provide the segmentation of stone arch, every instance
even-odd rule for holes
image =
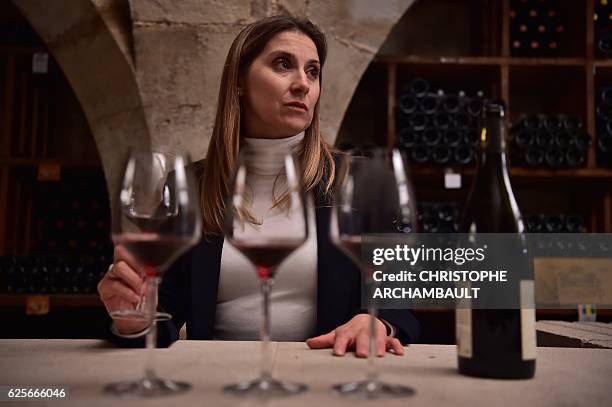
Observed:
[[[365,71],[384,43],[392,29],[405,13],[415,0],[392,0],[381,2],[374,2],[366,0],[357,0],[331,1],[320,0],[308,2],[308,16],[325,31],[329,43],[330,55],[325,75],[322,104],[323,110],[321,127],[329,143],[334,143],[346,111]]]
[[[121,159],[129,146],[151,146],[172,151],[188,150],[194,159],[201,159],[205,154],[214,120],[219,82],[226,52],[236,33],[249,22],[264,16],[284,12],[309,18],[326,32],[329,44],[329,57],[325,70],[322,97],[321,127],[327,142],[334,142],[346,110],[365,70],[395,24],[415,0],[387,0],[380,2],[365,0],[231,0],[220,2],[213,0],[94,0],[71,2],[36,0],[12,0],[51,50],[80,101],[99,149],[110,191],[114,191],[118,182]]]

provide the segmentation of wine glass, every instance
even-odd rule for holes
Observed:
[[[377,236],[371,234],[406,233],[414,232],[416,227],[416,214],[414,193],[408,177],[406,161],[402,153],[396,149],[373,148],[365,152],[365,156],[345,155],[338,168],[334,192],[334,201],[330,229],[332,241],[352,259],[362,272],[368,293],[368,311],[370,316],[368,365],[367,380],[334,385],[334,390],[344,396],[350,396],[362,399],[376,399],[405,397],[414,394],[414,390],[405,386],[385,383],[379,380],[378,372],[375,366],[376,353],[376,320],[378,308],[372,294],[376,286],[372,276],[373,269],[370,263],[362,260],[362,240],[364,234],[368,234],[368,243],[383,247],[384,243],[376,244]]]
[[[297,158],[290,151],[268,152],[264,155],[245,146],[241,150],[234,173],[226,206],[225,223],[226,240],[244,254],[253,265],[261,284],[263,317],[261,329],[261,369],[259,377],[251,381],[228,385],[223,389],[228,393],[242,397],[272,398],[299,394],[307,389],[306,385],[277,380],[272,377],[270,356],[268,352],[268,346],[270,339],[270,294],[278,266],[295,250],[305,242],[308,236],[308,226],[305,200]],[[291,227],[286,227],[287,218],[291,220]]]
[[[120,396],[152,397],[181,392],[191,388],[188,383],[171,381],[158,377],[154,371],[153,362],[154,350],[157,345],[157,332],[156,321],[161,317],[170,315],[157,313],[157,290],[163,274],[178,257],[198,242],[201,234],[201,218],[194,186],[185,167],[188,160],[185,156],[160,152],[144,151],[132,151],[125,167],[123,182],[118,199],[113,208],[113,216],[112,237],[115,244],[124,246],[142,267],[145,291],[145,296],[136,310],[115,313],[114,318],[138,319],[144,317],[147,323],[146,338],[147,358],[144,377],[139,380],[109,384],[105,389],[109,393]]]

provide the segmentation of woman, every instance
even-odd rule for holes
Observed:
[[[247,145],[259,152],[288,148],[296,152],[302,164],[304,187],[315,196],[316,235],[292,256],[294,273],[281,282],[282,270],[273,291],[274,312],[272,334],[275,340],[303,340],[314,334],[306,343],[312,348],[333,348],[334,355],[343,355],[353,349],[358,357],[368,355],[368,316],[360,307],[360,279],[358,270],[331,242],[328,235],[331,195],[336,156],[325,143],[319,131],[319,100],[321,85],[321,69],[325,61],[327,49],[324,34],[312,23],[285,16],[264,18],[244,28],[235,39],[228,53],[222,76],[215,124],[206,160],[194,164],[191,168],[200,179],[204,237],[199,244],[179,259],[165,277],[159,292],[159,307],[172,314],[173,320],[160,324],[159,342],[166,347],[178,338],[179,328],[186,322],[188,339],[258,339],[259,287],[256,278],[248,279],[245,270],[252,268],[230,245],[224,244],[223,228],[224,200],[228,193],[230,175],[241,147]],[[139,267],[122,246],[115,248],[114,264],[97,288],[108,312],[125,306],[126,301],[135,306],[142,283],[136,271]],[[382,357],[387,350],[399,355],[404,354],[401,344],[416,341],[419,325],[410,310],[382,310],[376,324],[378,336],[377,351]],[[143,329],[142,323],[130,321],[115,321],[115,330],[122,335],[133,334]],[[136,346],[139,340],[121,338],[113,334],[111,340],[119,345]]]

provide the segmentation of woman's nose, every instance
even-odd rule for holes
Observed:
[[[308,80],[306,76],[306,73],[302,72],[296,72],[291,87],[292,92],[307,94],[309,92],[310,86],[308,82]]]

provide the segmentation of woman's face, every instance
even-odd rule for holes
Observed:
[[[281,138],[294,135],[306,129],[312,121],[314,109],[320,95],[320,84],[319,80],[320,66],[317,50],[313,41],[306,35],[300,32],[287,31],[278,34],[269,41],[262,52],[253,61],[241,81],[240,86],[242,94],[244,125],[247,137],[262,138]]]

